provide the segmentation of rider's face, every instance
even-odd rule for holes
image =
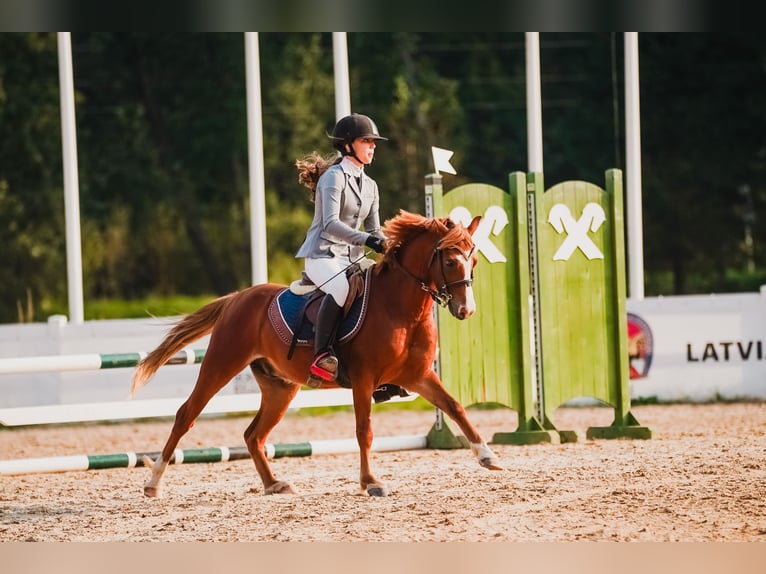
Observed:
[[[358,158],[359,162],[364,165],[368,165],[372,163],[376,146],[376,140],[373,138],[357,138],[352,142],[351,146],[357,157],[350,156],[352,160],[356,160]]]

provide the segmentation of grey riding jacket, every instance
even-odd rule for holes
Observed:
[[[380,230],[379,201],[378,184],[361,170],[361,190],[356,178],[344,170],[341,162],[330,167],[318,180],[315,197],[315,208],[313,221],[307,232],[306,239],[296,254],[296,258],[330,258],[342,255],[352,261],[363,257],[365,242],[370,235],[384,237]]]

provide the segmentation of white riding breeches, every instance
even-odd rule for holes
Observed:
[[[320,290],[328,294],[332,295],[336,303],[340,306],[344,306],[349,290],[349,286],[345,271],[351,265],[351,261],[345,257],[336,256],[331,258],[305,258],[305,271],[308,276]]]

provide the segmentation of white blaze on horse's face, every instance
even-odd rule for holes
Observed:
[[[476,304],[472,286],[472,272],[475,262],[474,249],[465,252],[453,247],[458,256],[452,257],[446,262],[446,266],[450,267],[456,272],[461,269],[463,278],[455,279],[457,273],[452,273],[449,281],[446,287],[450,297],[448,304],[451,314],[455,317],[461,320],[466,319],[475,313],[476,309]],[[459,301],[453,297],[452,291],[459,286],[465,288],[465,296],[463,301]]]
[[[460,318],[467,318],[474,314],[476,310],[476,303],[473,290],[472,283],[473,258],[472,256],[473,250],[470,251],[472,252],[464,253],[464,259],[463,263],[464,273],[464,279],[469,282],[466,287],[465,316]]]

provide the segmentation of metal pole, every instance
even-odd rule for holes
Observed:
[[[347,34],[344,32],[332,32],[333,46],[333,56],[335,84],[336,121],[350,114],[351,110],[350,87],[347,42]]]
[[[541,108],[541,81],[540,66],[539,33],[531,32],[525,34],[526,74],[527,120],[528,150],[528,173],[543,173],[542,113]]]
[[[545,415],[541,353],[539,305],[539,289],[537,265],[536,203],[537,187],[530,188],[530,182],[540,183],[543,173],[542,114],[539,33],[525,33],[526,57],[527,130],[528,136],[528,161],[527,196],[529,235],[529,250],[532,293],[530,299],[533,336],[531,342],[535,359],[533,364],[535,383],[533,390],[533,400],[536,406],[536,413],[539,420],[544,421]]]
[[[245,36],[247,112],[248,124],[248,142],[250,205],[251,257],[252,284],[267,283],[267,267],[266,230],[264,161],[259,55],[258,33],[246,31]]]
[[[626,180],[627,215],[629,296],[633,299],[639,300],[644,298],[642,202],[641,154],[640,131],[639,66],[638,47],[638,33],[624,33],[625,55],[625,96],[626,150]]]
[[[442,177],[438,172],[426,176],[425,191],[425,217],[430,218],[435,217],[433,190],[434,186],[442,186]],[[435,429],[441,431],[444,427],[444,417],[442,409],[435,408]],[[437,354],[434,361],[433,368],[437,375],[441,377],[440,366],[440,349],[437,345]],[[432,311],[432,315],[438,332],[439,319],[438,312],[438,306],[434,305]]]
[[[73,75],[71,44],[71,32],[57,33],[62,134],[65,213],[68,295],[70,321],[76,324],[82,324],[84,320],[83,287],[79,198],[78,170]]]

